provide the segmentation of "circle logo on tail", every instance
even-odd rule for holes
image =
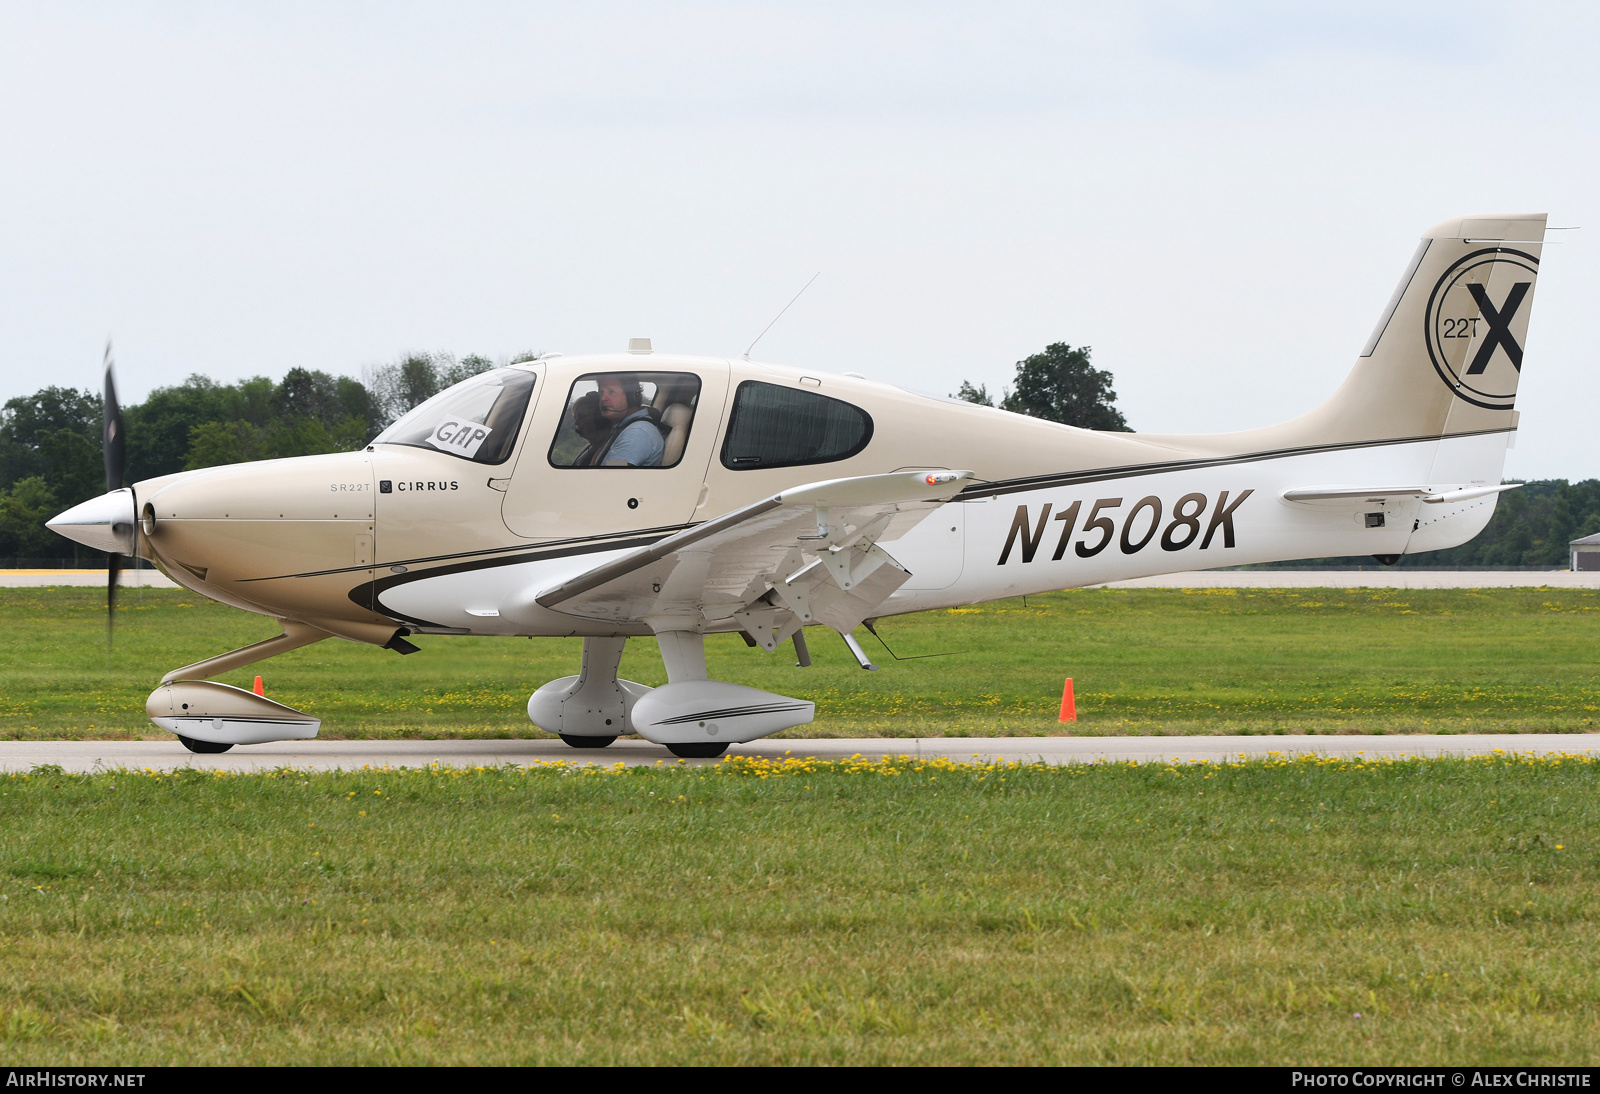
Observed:
[[[1488,248],[1465,255],[1446,270],[1432,290],[1425,315],[1425,338],[1430,359],[1438,375],[1458,397],[1474,405],[1494,410],[1509,410],[1513,406],[1520,372],[1530,304],[1528,299],[1537,276],[1538,258],[1525,252],[1503,248]]]

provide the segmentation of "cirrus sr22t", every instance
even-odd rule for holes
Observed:
[[[170,671],[148,699],[149,716],[197,752],[316,735],[318,719],[210,677],[298,647],[334,637],[410,654],[409,635],[582,636],[580,673],[542,685],[528,700],[529,718],[575,747],[601,747],[634,733],[684,756],[703,756],[813,719],[813,702],[707,679],[704,636],[732,631],[768,654],[789,641],[806,664],[805,627],[835,629],[867,666],[851,631],[875,618],[1182,570],[1357,553],[1386,559],[1463,544],[1492,516],[1517,418],[1514,406],[1545,225],[1544,215],[1486,215],[1448,220],[1426,233],[1346,381],[1327,402],[1289,423],[1244,432],[1184,436],[1090,432],[856,378],[736,360],[657,354],[641,339],[625,354],[545,358],[477,375],[415,408],[362,451],[216,467],[121,485],[121,421],[107,371],[107,493],[57,516],[48,526],[90,547],[148,559],[179,584],[214,600],[278,620],[281,636]],[[657,641],[669,682],[655,689],[616,677],[629,638]]]

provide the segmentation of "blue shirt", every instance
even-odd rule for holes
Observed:
[[[650,419],[647,411],[642,407],[631,413],[620,422],[613,439],[600,456],[599,465],[608,466],[625,465],[639,467],[660,467],[664,449],[664,441],[658,428]]]

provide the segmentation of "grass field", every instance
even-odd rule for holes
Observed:
[[[814,668],[798,670],[787,647],[772,656],[747,648],[734,636],[714,636],[708,643],[711,676],[816,700],[818,720],[793,735],[868,736],[1039,734],[1062,732],[1056,717],[1063,677],[1074,677],[1080,718],[1074,733],[1294,733],[1591,731],[1600,726],[1600,592],[1544,589],[1426,590],[1158,590],[1072,591],[884,621],[880,630],[899,655],[948,654],[896,662],[874,645],[883,672],[862,673],[826,630],[811,630]],[[105,649],[103,593],[93,589],[0,589],[0,736],[11,738],[165,737],[143,717],[143,699],[169,669],[277,633],[270,621],[216,605],[181,590],[128,590],[122,593],[115,653]],[[423,652],[407,657],[334,639],[220,678],[244,686],[260,671],[272,696],[324,718],[322,737],[542,736],[524,715],[533,688],[578,669],[579,641],[417,637]],[[622,675],[653,686],[665,680],[654,642],[636,639],[625,654]]]
[[[947,764],[725,764],[709,769],[505,769],[305,775],[63,775],[47,770],[0,779],[0,1043],[10,1064],[315,1063],[1011,1063],[1594,1064],[1600,1052],[1600,763],[1504,758],[1380,764],[1317,760],[1186,767],[965,768]]]

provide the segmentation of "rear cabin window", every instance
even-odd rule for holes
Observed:
[[[862,451],[872,437],[873,421],[865,411],[846,402],[815,393],[757,381],[745,381],[737,388],[721,458],[725,467],[736,470],[782,467],[844,460]]]
[[[620,372],[587,374],[578,378],[573,384],[549,454],[549,463],[558,468],[673,467],[681,461],[698,402],[701,380],[693,373]]]

